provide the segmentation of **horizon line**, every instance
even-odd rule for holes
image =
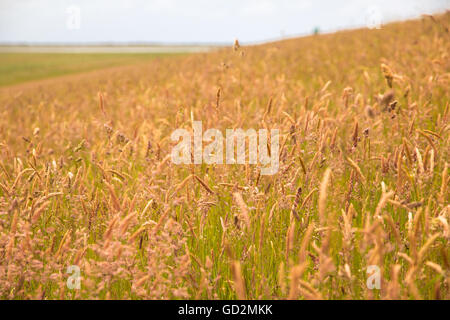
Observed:
[[[151,46],[156,47],[221,47],[233,46],[234,41],[194,41],[190,42],[186,41],[173,42],[151,41],[110,41],[109,40],[96,42],[92,41],[74,42],[65,42],[59,41],[55,42],[33,41],[0,41],[0,47],[97,47],[101,46],[106,47],[147,47]],[[289,34],[277,37],[270,38],[262,40],[246,41],[242,41],[238,39],[241,45],[245,45],[249,46],[266,44],[280,41],[306,37],[310,36],[328,34],[364,29],[368,29],[366,25],[356,24],[354,25],[342,26],[327,30],[322,30],[318,28],[318,33],[315,33],[315,27],[312,31],[294,34]],[[386,21],[381,24],[383,26],[388,24],[412,21],[436,15],[446,14],[450,10],[446,10],[437,12],[430,14],[421,14],[400,20],[395,19]]]

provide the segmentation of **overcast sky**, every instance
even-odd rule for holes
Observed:
[[[316,27],[323,31],[331,31],[339,29],[370,25],[379,20],[384,21],[399,20],[419,16],[425,13],[433,13],[450,9],[450,0],[299,0],[110,0],[0,0],[0,42],[62,42],[66,43],[95,42],[148,42],[185,43],[232,42],[236,37],[242,42],[256,42],[288,36],[310,34]]]

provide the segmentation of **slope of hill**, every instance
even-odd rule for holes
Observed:
[[[151,61],[136,67],[117,68],[0,90],[0,297],[23,299],[121,298],[308,299],[449,299],[449,214],[448,169],[449,149],[450,13],[387,25],[380,30],[362,29],[281,41],[260,46],[228,48],[220,51]],[[261,176],[258,164],[178,165],[171,162],[171,133],[178,128],[192,129],[192,120],[202,121],[203,129],[280,129],[279,171],[273,175]],[[80,288],[76,288],[77,270],[81,271]]]

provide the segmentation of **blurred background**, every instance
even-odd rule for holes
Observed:
[[[57,0],[0,0],[0,86],[5,86],[70,74],[147,62],[151,59],[209,51],[231,45],[236,38],[243,45],[262,43],[292,37],[332,32],[343,29],[358,28],[382,29],[384,23],[419,17],[424,14],[435,14],[450,9],[450,0],[348,0],[344,1],[324,0],[223,0]]]
[[[27,43],[40,44],[121,43],[207,44],[218,44],[231,43],[236,37],[243,43],[252,43],[318,32],[331,32],[341,29],[365,26],[373,27],[386,22],[411,18],[442,11],[450,7],[450,0],[345,0],[341,1],[327,0],[318,1],[308,0],[228,0],[224,1],[206,0],[50,0],[0,0],[0,44],[22,44]]]

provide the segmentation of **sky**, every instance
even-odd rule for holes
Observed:
[[[241,43],[254,43],[291,36],[310,34],[316,28],[323,32],[356,27],[377,27],[380,23],[417,17],[421,15],[445,11],[450,8],[450,0],[276,0],[92,0],[0,0],[0,43],[135,43],[139,42],[156,43],[232,43],[236,37]]]

